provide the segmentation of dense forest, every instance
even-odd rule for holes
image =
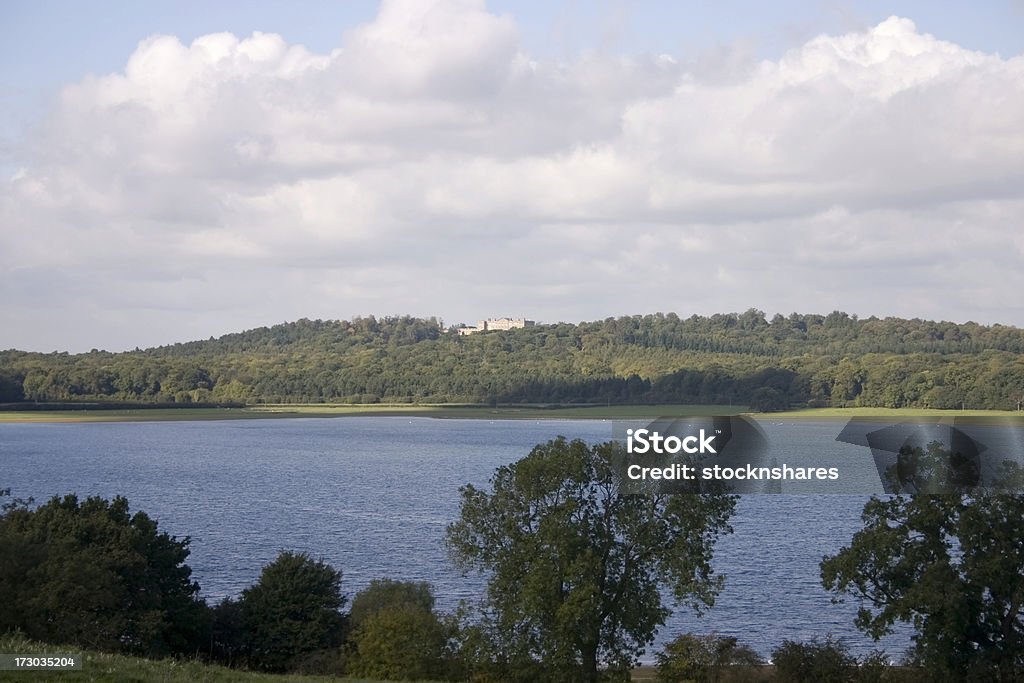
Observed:
[[[704,403],[748,405],[761,410],[837,406],[1019,409],[1024,399],[1024,330],[1017,327],[851,316],[841,312],[767,317],[759,310],[683,318],[671,313],[614,318],[577,324],[562,323],[460,336],[437,320],[407,317],[359,318],[349,321],[301,320],[200,341],[121,353],[97,351],[82,354],[0,351],[0,402],[122,401],[156,403],[455,402],[493,404],[544,403]]]

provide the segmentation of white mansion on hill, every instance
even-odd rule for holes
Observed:
[[[467,335],[484,331],[501,331],[534,326],[536,321],[520,318],[514,318],[494,318],[479,321],[476,327],[464,327],[456,328],[460,335]]]

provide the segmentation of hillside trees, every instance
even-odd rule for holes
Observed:
[[[844,314],[775,316],[769,323],[758,310],[684,318],[671,314],[623,317],[572,325],[563,323],[462,337],[444,330],[436,320],[399,317],[357,319],[352,321],[299,321],[198,342],[124,353],[44,354],[0,350],[0,400],[41,402],[68,401],[190,402],[212,400],[268,402],[665,403],[712,403],[750,405],[759,389],[770,389],[772,396],[764,405],[788,405],[1015,409],[1024,397],[1024,331],[1017,328],[895,319],[860,319]]]

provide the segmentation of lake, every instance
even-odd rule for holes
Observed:
[[[12,487],[14,496],[44,500],[56,494],[127,496],[134,510],[143,510],[158,520],[162,531],[192,538],[190,564],[208,602],[235,595],[256,580],[262,567],[284,549],[306,551],[343,571],[343,588],[350,597],[375,577],[431,582],[441,609],[481,596],[485,580],[478,576],[463,577],[449,562],[443,543],[446,526],[458,516],[459,487],[467,482],[484,487],[495,468],[525,456],[534,445],[560,435],[599,443],[612,438],[612,422],[592,420],[455,420],[396,417],[347,417],[193,422],[39,424],[0,424],[0,487]],[[860,512],[870,493],[882,491],[869,449],[835,441],[842,422],[762,423],[778,461],[842,466],[844,494],[828,493],[828,486],[803,493],[742,495],[733,522],[735,533],[718,542],[715,568],[726,576],[726,586],[715,607],[699,618],[681,607],[659,632],[659,643],[686,631],[733,635],[765,655],[784,639],[802,640],[831,633],[844,639],[855,653],[865,653],[877,646],[852,627],[856,604],[834,605],[820,584],[818,565],[823,555],[839,550],[860,527]],[[906,631],[883,642],[888,653],[899,656],[910,642]]]

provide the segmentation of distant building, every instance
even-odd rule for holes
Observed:
[[[466,327],[456,328],[460,335],[467,335],[484,331],[502,331],[535,326],[535,321],[522,318],[515,319],[514,318],[494,318],[479,321],[476,327]]]

